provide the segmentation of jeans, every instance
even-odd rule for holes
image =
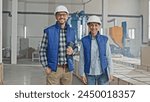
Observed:
[[[101,75],[86,75],[87,81],[87,85],[108,85],[109,83],[107,79],[107,76],[103,74]]]

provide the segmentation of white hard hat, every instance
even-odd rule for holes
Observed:
[[[92,15],[94,16],[90,16],[88,19],[87,24],[93,22],[101,24],[100,18],[98,16]]]
[[[58,5],[60,6],[57,6],[54,12],[55,15],[57,12],[65,12],[69,14],[69,13],[68,9],[64,6],[62,5]]]

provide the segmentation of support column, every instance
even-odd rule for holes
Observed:
[[[18,4],[18,0],[12,0],[12,28],[11,43],[11,64],[17,64],[17,18]]]
[[[4,0],[0,0],[0,85],[3,84],[3,69],[2,56],[2,10],[3,6],[2,1]]]
[[[4,0],[0,0],[0,63],[2,63],[2,1]]]
[[[103,34],[106,34],[107,32],[107,26],[108,12],[108,0],[102,0],[102,22]]]

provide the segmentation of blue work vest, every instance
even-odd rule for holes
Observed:
[[[47,53],[46,53],[47,55],[48,67],[50,67],[52,71],[55,71],[56,73],[57,69],[58,61],[59,45],[60,33],[60,29],[61,29],[59,24],[56,21],[56,24],[49,27],[44,30],[44,33],[46,33],[48,38],[48,42]],[[75,30],[72,28],[67,24],[66,25],[66,29],[67,27],[66,34],[66,45],[71,42],[75,44]],[[73,61],[73,57],[69,57],[68,59],[67,57],[67,62],[69,71],[73,71],[74,69]]]
[[[99,51],[100,64],[101,64],[102,72],[104,75],[105,73],[107,77],[108,76],[107,72],[107,68],[108,64],[106,56],[106,46],[108,38],[106,36],[102,35],[100,35],[99,32],[96,36],[96,40],[98,45]],[[82,37],[82,41],[84,52],[84,72],[87,74],[89,74],[90,70],[91,60],[91,49],[92,51],[91,46],[91,42],[92,38],[91,34],[88,34],[88,35],[83,38]]]

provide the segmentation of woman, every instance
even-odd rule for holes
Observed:
[[[81,77],[81,80],[85,83],[83,84],[94,85],[107,85],[108,83],[112,78],[112,62],[110,48],[108,40],[109,39],[105,36],[100,34],[101,22],[99,17],[94,15],[95,16],[90,16],[87,22],[87,24],[89,29],[89,33],[87,36],[83,37],[81,41],[82,41],[81,45],[80,54],[79,69],[79,73]]]

